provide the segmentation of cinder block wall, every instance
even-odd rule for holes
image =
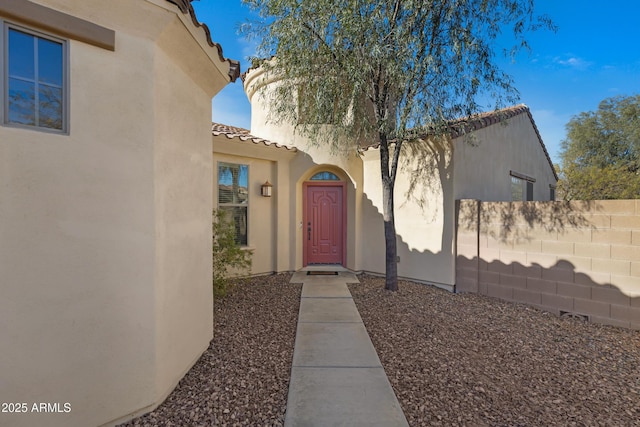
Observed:
[[[457,223],[456,291],[461,292],[472,292],[517,302],[526,303],[559,315],[583,315],[595,322],[640,330],[640,200],[577,202],[482,202],[474,200],[459,200],[456,207]]]

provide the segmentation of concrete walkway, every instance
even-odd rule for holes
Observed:
[[[359,282],[355,275],[342,267],[322,266],[295,272],[290,283],[303,283],[302,293],[285,420],[285,427],[316,426],[383,426],[387,427],[409,426],[384,371],[346,284]],[[308,275],[306,270],[312,270],[312,274],[322,271],[338,272],[338,275]]]

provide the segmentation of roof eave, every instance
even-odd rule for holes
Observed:
[[[222,48],[220,44],[213,42],[210,31],[207,25],[198,21],[194,10],[190,0],[165,0],[177,6],[182,13],[190,16],[193,23],[196,28],[202,28],[205,34],[208,45],[216,50],[218,57],[221,62],[227,62],[229,66],[228,76],[231,82],[235,82],[240,75],[240,65],[239,61],[230,59],[224,57]]]
[[[212,134],[215,136],[224,136],[228,139],[243,142],[252,142],[253,144],[280,149],[284,149],[291,152],[298,152],[297,148],[281,144],[251,135],[248,130],[215,123],[212,123]]]

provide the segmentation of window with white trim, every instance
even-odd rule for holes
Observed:
[[[235,240],[237,245],[244,246],[248,245],[248,201],[249,197],[248,186],[248,165],[237,164],[218,162],[218,209],[226,213],[227,219],[233,223],[235,228]]]
[[[67,96],[68,90],[67,77],[67,41],[8,23],[3,23],[2,39],[2,108],[3,124],[52,131],[67,132]]]

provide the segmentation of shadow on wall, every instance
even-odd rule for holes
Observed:
[[[488,262],[479,258],[470,259],[459,255],[456,260],[457,266],[456,271],[458,280],[457,291],[462,292],[472,292],[514,302],[524,303],[561,316],[576,317],[598,323],[640,330],[640,296],[627,293],[612,283],[597,283],[587,274],[578,271],[570,261],[561,260],[550,267],[544,267],[536,263],[527,266],[517,262],[507,264],[498,260]],[[471,276],[475,276],[476,286],[469,286],[467,280]],[[472,267],[479,265],[477,271]]]
[[[453,290],[455,281],[454,256],[455,202],[453,198],[452,163],[449,141],[443,138],[435,139],[428,138],[409,141],[402,145],[403,152],[395,184],[395,215],[397,250],[399,259],[398,270],[399,277],[427,283]],[[382,201],[378,182],[363,192],[363,263],[366,271],[384,275],[385,269],[384,259],[385,247],[383,228]],[[370,166],[379,171],[379,164]],[[371,175],[378,179],[379,172]]]
[[[432,251],[428,249],[420,250],[406,241],[401,234],[397,234],[397,249],[400,260],[398,267],[398,274],[401,279],[407,279],[437,286],[452,291],[454,283],[454,265],[451,251]],[[384,275],[386,270],[385,261],[385,246],[382,214],[369,198],[364,194],[362,208],[362,249],[363,271],[378,275]],[[411,240],[432,241],[432,246],[440,247],[442,239],[442,232],[431,232],[427,228],[415,229]],[[451,250],[451,238],[448,246]]]
[[[456,284],[458,291],[477,293],[511,301],[526,303],[559,315],[581,317],[598,323],[640,329],[640,214],[637,201],[595,202],[485,202],[463,200],[458,202]]]
[[[531,231],[537,229],[549,233],[565,234],[570,230],[592,226],[584,212],[597,212],[602,211],[602,207],[595,202],[591,201],[570,202],[566,201],[548,202],[482,202],[475,200],[456,201],[457,229],[467,230],[475,228],[478,223],[483,227],[480,231],[503,242],[511,240],[532,240]],[[481,203],[481,206],[473,206],[474,203]]]

